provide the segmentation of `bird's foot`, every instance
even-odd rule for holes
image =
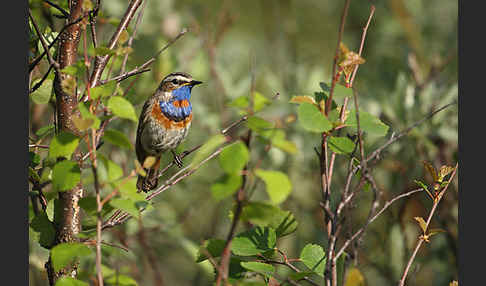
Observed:
[[[184,167],[183,166],[182,160],[181,156],[177,154],[174,150],[170,151],[172,152],[174,159],[175,164],[180,168]]]

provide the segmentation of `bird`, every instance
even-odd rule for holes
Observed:
[[[191,101],[191,92],[193,87],[202,83],[201,81],[194,80],[190,74],[183,72],[173,72],[164,77],[155,92],[145,102],[140,115],[137,129],[136,140],[136,156],[139,163],[143,164],[149,155],[155,157],[155,162],[148,168],[143,168],[147,176],[138,175],[136,187],[137,186],[138,191],[148,192],[156,188],[158,184],[158,180],[161,155],[169,149],[174,157],[175,163],[182,168],[182,162],[180,156],[174,151],[177,147],[186,137],[190,128],[193,116]]]

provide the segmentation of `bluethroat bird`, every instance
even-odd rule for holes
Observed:
[[[137,130],[136,145],[136,155],[139,162],[143,164],[147,157],[152,156],[156,158],[155,162],[149,169],[145,169],[146,173],[145,177],[138,175],[137,188],[142,191],[147,192],[156,188],[158,183],[158,173],[161,155],[167,150],[171,151],[178,166],[182,168],[182,163],[180,157],[175,153],[175,149],[186,137],[192,121],[192,106],[190,101],[192,88],[203,82],[192,79],[191,75],[181,72],[176,72],[168,75],[163,79],[154,94],[148,98],[144,105],[140,116]]]

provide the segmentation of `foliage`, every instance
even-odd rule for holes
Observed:
[[[74,134],[55,129],[54,71],[50,72],[40,87],[30,94],[29,151],[29,270],[33,273],[30,285],[46,285],[44,264],[51,255],[55,270],[71,263],[79,263],[79,277],[59,279],[55,285],[86,285],[96,277],[94,240],[96,235],[97,206],[95,182],[99,182],[102,205],[100,214],[104,222],[121,210],[134,218],[112,228],[104,229],[102,240],[116,246],[102,248],[102,269],[105,285],[156,285],[160,278],[165,285],[209,285],[215,281],[233,221],[237,219],[229,254],[228,281],[236,285],[268,285],[313,282],[322,286],[325,275],[329,245],[322,202],[320,155],[323,135],[327,136],[328,154],[336,154],[330,201],[338,203],[346,183],[346,171],[362,163],[357,130],[362,131],[363,148],[366,156],[398,133],[457,97],[457,59],[448,57],[457,42],[457,5],[451,1],[397,1],[391,4],[375,3],[378,13],[371,22],[362,57],[356,53],[369,6],[368,2],[351,2],[338,61],[342,79],[335,84],[329,112],[324,111],[333,83],[332,67],[342,3],[338,1],[311,2],[301,1],[263,1],[255,12],[254,3],[206,1],[199,3],[191,1],[166,2],[148,1],[140,26],[134,31],[135,18],[112,50],[106,44],[123,17],[126,1],[104,1],[95,25],[99,44],[95,49],[88,35],[86,52],[81,37],[77,62],[61,70],[78,80],[63,82],[63,86],[87,95],[85,56],[112,56],[102,80],[117,76],[127,56],[126,72],[135,69],[152,56],[184,27],[190,27],[189,32],[163,52],[151,66],[151,70],[119,82],[113,80],[89,89],[89,98],[77,106],[73,123],[81,133]],[[423,188],[428,195],[415,195],[399,201],[368,226],[360,244],[352,243],[337,261],[338,285],[391,285],[398,280],[418,238],[427,242],[428,253],[421,258],[421,267],[414,276],[416,285],[443,285],[457,278],[455,243],[457,239],[457,189],[453,183],[433,227],[428,227],[425,215],[451,177],[453,162],[457,161],[457,107],[451,106],[412,130],[404,137],[383,151],[371,165],[369,173],[356,171],[358,181],[370,174],[376,179],[380,196],[386,200],[413,188]],[[178,154],[200,145],[184,159],[184,168],[171,167],[162,175],[160,185],[168,189],[151,200],[136,190],[136,175],[144,162],[136,162],[134,148],[138,118],[145,99],[152,94],[166,73],[181,70],[206,83],[193,91],[194,119],[186,141],[177,149]],[[84,197],[79,202],[82,212],[82,229],[77,243],[55,244],[59,195],[79,184],[84,187]],[[374,193],[372,184],[367,181],[353,199],[353,206],[345,210],[346,223],[341,231],[344,238],[365,224]],[[40,0],[29,0],[29,7],[47,41],[52,42],[64,24],[58,9]],[[30,88],[40,82],[50,66],[45,57],[31,73]],[[354,104],[353,90],[346,86],[355,64],[360,64],[354,85],[359,95],[359,110]],[[31,26],[31,60],[44,51],[39,39]],[[246,115],[246,120],[224,135],[220,130]],[[161,169],[171,163],[172,157],[168,151],[162,158]],[[95,152],[92,135],[103,130]],[[53,1],[67,11],[67,1]],[[403,15],[422,20],[410,23]],[[96,177],[91,169],[96,158]],[[186,171],[191,173],[176,182]],[[89,7],[97,1],[85,1]]]

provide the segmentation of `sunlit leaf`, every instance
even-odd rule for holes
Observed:
[[[313,132],[317,132],[321,133],[322,132],[329,131],[332,127],[331,122],[321,113],[317,107],[311,104],[307,103],[302,103],[298,109],[298,115],[299,121],[304,129]]]
[[[287,175],[279,171],[272,171],[257,169],[255,171],[256,176],[263,180],[266,186],[266,191],[268,194],[272,203],[274,204],[278,204],[282,202],[287,198],[290,193],[292,189],[292,185]]]
[[[195,166],[205,159],[208,156],[222,144],[227,141],[226,140],[226,139],[223,135],[219,134],[213,136],[201,146],[195,155],[191,163]]]
[[[137,122],[138,120],[133,106],[129,101],[122,97],[118,96],[112,96],[108,101],[108,108],[117,116]]]
[[[442,165],[439,171],[438,178],[439,183],[440,182],[442,182],[444,178],[454,170],[454,167],[444,165],[443,167]]]
[[[237,142],[224,147],[224,148],[218,158],[220,165],[225,172],[229,174],[235,174],[239,172],[244,168],[247,163],[249,159],[249,152],[245,144],[241,141],[237,141]]]
[[[51,257],[53,266],[55,271],[58,271],[66,266],[70,263],[77,257],[85,256],[91,254],[92,252],[89,247],[81,243],[61,243],[52,248],[51,253]]]
[[[79,137],[67,132],[61,132],[53,138],[51,142],[49,148],[49,157],[53,158],[62,157],[69,159],[77,147],[79,143]]]
[[[133,147],[131,143],[128,139],[125,134],[117,130],[111,129],[106,129],[103,138],[104,139],[112,144],[113,144],[118,146],[129,150],[133,149]]]
[[[90,95],[92,99],[96,99],[101,97],[101,98],[110,96],[114,93],[117,83],[116,81],[110,81],[105,84],[91,88],[90,89]]]
[[[72,278],[72,277],[65,276],[63,277],[62,277],[56,281],[55,286],[88,286],[89,284],[83,281]]]
[[[242,267],[253,272],[255,272],[268,276],[274,273],[275,269],[272,265],[264,263],[258,262],[251,261],[247,262],[242,262],[240,263]]]
[[[53,80],[51,79],[46,79],[39,88],[34,91],[34,92],[30,94],[30,96],[33,102],[37,104],[44,104],[48,103],[51,97],[52,92]],[[38,80],[33,81],[31,85],[32,87],[39,83],[41,79],[36,79]]]
[[[304,103],[304,102],[312,104],[317,105],[317,103],[313,97],[309,96],[293,96],[289,102],[292,103],[296,103],[301,104],[299,103]]]
[[[277,237],[281,237],[293,233],[297,228],[298,224],[293,214],[289,211],[285,211],[276,206],[260,202],[251,202],[244,206],[241,215],[241,220],[249,222],[252,224],[264,227],[267,226],[275,229]]]
[[[361,110],[359,112],[360,127],[361,131],[370,133],[371,134],[375,134],[381,136],[385,136],[388,131],[389,127],[385,124],[377,117],[371,114]],[[357,127],[356,113],[355,110],[351,110],[345,122],[345,124],[356,129]]]
[[[425,221],[422,217],[414,217],[414,219],[418,222],[421,229],[422,229],[423,233],[425,233],[427,228],[427,225]]]
[[[54,189],[60,191],[64,191],[69,190],[75,187],[80,181],[81,176],[81,172],[78,163],[68,160],[64,160],[57,163],[54,167],[52,173],[52,182]]]
[[[230,196],[236,192],[242,185],[242,176],[238,174],[225,174],[223,177],[213,184],[211,186],[211,192],[214,198],[218,201]]]
[[[324,276],[324,270],[326,262],[326,255],[323,248],[319,245],[313,244],[307,244],[302,250],[300,256],[300,260],[311,270],[315,273],[322,277]]]

